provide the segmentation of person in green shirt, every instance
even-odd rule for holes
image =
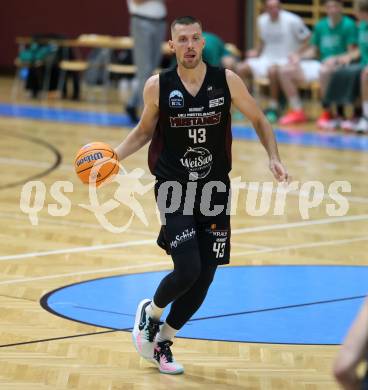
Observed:
[[[360,62],[363,68],[361,73],[361,77],[360,79],[362,107],[363,114],[359,121],[354,129],[358,132],[368,133],[368,0],[358,0],[358,16],[360,20],[359,29],[359,48]]]
[[[367,80],[368,70],[368,59],[368,0],[359,0],[357,4],[358,11],[357,16],[359,20],[358,31],[358,47],[353,51],[348,54],[350,64],[341,67],[332,74],[324,99],[325,104],[329,105],[336,104],[337,106],[354,105],[354,111],[353,118],[345,120],[342,116],[337,118],[331,122],[331,129],[341,128],[348,131],[355,131],[361,133],[368,133],[368,84]],[[360,101],[360,95],[362,98],[362,105]]]
[[[307,118],[302,108],[302,104],[297,89],[298,83],[305,81],[311,81],[319,79],[322,97],[324,96],[332,73],[340,66],[348,64],[351,60],[348,54],[355,49],[357,42],[357,30],[355,22],[352,18],[343,15],[343,0],[325,0],[324,4],[327,16],[319,21],[315,27],[311,39],[310,46],[300,54],[296,54],[289,57],[289,63],[280,69],[279,74],[281,86],[288,100],[291,111],[280,119],[280,124],[287,125],[298,123],[306,122]],[[322,128],[332,117],[329,107],[325,107],[317,123]]]
[[[205,40],[205,46],[203,52],[203,60],[213,66],[222,67],[228,69],[235,69],[236,59],[232,53],[227,49],[225,44],[223,40],[218,36],[212,33],[208,32],[203,32],[203,36]]]

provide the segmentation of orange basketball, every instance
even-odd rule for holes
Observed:
[[[74,162],[75,171],[83,183],[88,184],[94,184],[97,186],[101,185],[107,179],[113,175],[118,173],[119,169],[119,165],[117,160],[117,156],[115,152],[111,147],[111,146],[102,142],[93,142],[83,146],[78,152]]]

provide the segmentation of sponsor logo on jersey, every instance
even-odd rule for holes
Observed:
[[[189,108],[189,112],[202,112],[204,109],[203,105],[202,107],[193,107]]]
[[[184,155],[180,160],[183,167],[187,168],[189,175],[189,180],[195,180],[202,179],[208,175],[211,170],[213,162],[213,157],[211,153],[205,148],[201,147],[194,147],[196,148],[189,147]]]
[[[228,237],[228,229],[216,229],[208,228],[204,230],[209,234],[215,239],[215,242],[220,243],[226,242]]]
[[[192,230],[186,229],[181,233],[177,235],[176,235],[174,240],[170,242],[170,248],[176,248],[180,245],[189,240],[195,237],[196,233],[195,229],[194,228],[190,229]]]
[[[209,100],[209,108],[211,108],[219,106],[224,105],[224,97],[220,97],[220,98]]]
[[[169,106],[172,108],[180,108],[184,107],[184,97],[181,91],[177,90],[174,90],[170,93],[169,98]]]
[[[221,119],[221,111],[220,113],[199,117],[170,117],[170,123],[171,127],[181,127],[202,126],[207,126],[216,125],[220,123]]]

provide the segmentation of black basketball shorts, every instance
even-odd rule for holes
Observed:
[[[185,214],[182,207],[172,213],[165,213],[165,224],[161,227],[157,243],[162,248],[175,260],[175,255],[184,253],[189,256],[200,256],[201,263],[209,265],[215,265],[228,264],[230,260],[230,238],[231,234],[230,223],[230,215],[227,214],[228,208],[227,206],[230,189],[228,183],[224,192],[219,192],[213,191],[211,201],[212,205],[222,206],[223,210],[217,215],[204,215],[197,204],[190,215]]]

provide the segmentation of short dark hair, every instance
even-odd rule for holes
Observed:
[[[186,25],[199,24],[202,30],[202,24],[200,20],[192,16],[183,16],[175,19],[171,24],[171,30],[178,24]]]
[[[359,0],[357,4],[358,11],[363,12],[368,12],[368,0]]]

